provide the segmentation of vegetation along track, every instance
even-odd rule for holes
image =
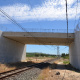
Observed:
[[[55,58],[57,59],[52,59],[39,63],[35,63],[37,64],[30,65],[26,67],[13,70],[1,73],[0,74],[0,80],[2,80],[7,77],[9,77],[13,75],[15,75],[22,72],[29,70],[35,67],[38,67],[43,68],[47,66],[47,64],[48,66],[50,62],[53,62],[59,58]]]

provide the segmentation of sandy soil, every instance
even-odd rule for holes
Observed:
[[[60,61],[56,61],[55,64],[54,63],[51,67],[45,68],[47,69],[42,70],[42,72],[39,76],[37,80],[80,80],[80,72],[79,71],[77,72],[76,70],[72,70],[72,66],[70,70],[70,66],[68,71],[68,68],[67,70],[64,64],[62,64],[64,63]],[[56,66],[56,70],[55,68]]]

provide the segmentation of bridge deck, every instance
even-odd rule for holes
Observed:
[[[67,37],[67,33],[53,33],[39,32],[3,32],[3,34],[2,35],[7,38],[20,42],[24,44],[39,44],[43,45],[41,44],[48,45],[68,45],[74,41],[74,33],[69,33],[68,36],[68,40]]]

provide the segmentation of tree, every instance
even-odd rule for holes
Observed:
[[[36,60],[37,62],[37,57],[39,57],[39,54],[37,53],[35,53]]]
[[[61,57],[65,57],[65,53],[62,53]]]

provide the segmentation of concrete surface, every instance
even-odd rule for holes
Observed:
[[[2,31],[0,31],[0,62],[3,63],[16,62],[20,61],[25,60],[26,56],[26,45],[18,42],[16,41],[11,40],[6,38],[2,36]]]
[[[69,51],[70,55],[70,62],[72,65],[74,67],[78,69],[80,69],[80,31],[77,31],[76,33],[75,31],[74,42],[70,44],[70,49],[69,47],[70,51],[70,53]]]
[[[46,33],[38,32],[3,32],[3,36],[10,39],[15,40],[22,43],[27,44],[35,44],[48,45],[67,45],[71,44],[74,40],[74,34],[73,33],[69,33],[68,36],[69,37],[67,41],[67,33],[48,33],[44,32]],[[69,43],[68,41],[69,39]]]

